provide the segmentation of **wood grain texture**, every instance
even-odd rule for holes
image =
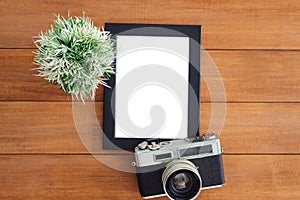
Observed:
[[[72,15],[81,15],[83,10],[100,27],[106,22],[151,23],[158,24],[202,24],[202,47],[206,49],[218,68],[226,89],[227,104],[226,117],[221,136],[221,143],[226,150],[223,157],[225,166],[226,186],[218,189],[202,191],[199,199],[232,200],[248,199],[255,200],[296,200],[300,199],[300,83],[300,5],[299,0],[271,1],[221,0],[172,0],[168,1],[146,0],[79,1],[75,0],[49,1],[30,0],[26,1],[14,0],[0,0],[0,7],[0,147],[0,200],[31,199],[120,199],[140,199],[135,174],[115,171],[96,160],[101,158],[115,167],[128,167],[133,158],[126,152],[101,151],[101,135],[99,129],[103,119],[103,87],[98,88],[96,100],[96,112],[90,109],[96,117],[90,118],[80,111],[75,125],[71,99],[66,99],[64,92],[54,85],[50,85],[40,77],[34,77],[33,53],[34,49],[32,36],[49,29],[55,18],[52,13],[58,13],[67,16],[68,9]],[[219,80],[212,76],[213,73],[202,54],[202,69],[209,77],[201,77],[201,102],[200,125],[201,133],[208,132],[213,106],[216,112],[215,122],[222,122],[221,101],[218,95],[213,104],[206,82],[214,83]],[[221,94],[219,86],[213,84],[209,91]],[[128,160],[123,164],[116,154]],[[90,152],[96,153],[92,157],[86,149],[91,144]],[[209,130],[218,131],[218,127],[214,125]],[[80,131],[79,121],[85,132]]]
[[[105,166],[91,156],[87,155],[36,155],[34,156],[30,155],[24,156],[0,155],[0,178],[1,182],[0,193],[1,199],[83,199],[120,199],[141,199],[136,182],[135,174],[120,172],[109,168]],[[281,199],[298,200],[300,197],[300,193],[298,189],[300,186],[300,156],[277,156],[225,155],[223,155],[226,179],[226,186],[221,188],[202,191],[200,195],[199,199],[212,199],[217,200],[240,199],[253,199],[251,200],[266,199],[274,200]],[[168,199],[165,197],[157,199]]]
[[[296,51],[229,51],[216,50],[208,51],[208,54],[205,53],[206,57],[210,56],[211,60],[218,68],[222,77],[226,91],[226,95],[227,101],[232,102],[300,102],[300,52]],[[11,101],[71,101],[71,96],[67,100],[65,93],[56,85],[50,85],[44,78],[32,76],[38,72],[31,70],[37,66],[33,65],[33,57],[32,50],[23,50],[25,49],[12,50],[2,49],[0,52],[0,87],[2,88],[0,92],[0,100]],[[210,103],[211,99],[205,80],[203,76],[201,83],[201,101]],[[96,101],[103,101],[103,88],[101,85],[97,91]],[[208,75],[210,71],[208,64],[203,61],[202,66],[202,71],[207,71]],[[209,89],[218,91],[218,86],[213,86]],[[213,81],[215,79],[209,78]]]
[[[18,153],[22,154],[31,153],[45,154],[54,153],[85,153],[87,152],[80,139],[73,120],[72,108],[72,104],[67,102],[2,102],[0,105],[0,153]],[[300,138],[300,104],[286,104],[244,103],[239,104],[227,104],[227,115],[221,137],[222,146],[226,147],[226,153],[265,153],[294,153],[300,153],[300,148],[299,144]],[[102,152],[100,148],[101,143],[101,130],[97,123],[93,122],[95,119],[84,114],[84,116],[75,115],[77,120],[83,121],[83,128],[90,131],[90,136],[87,137],[87,142],[92,142],[94,152]],[[211,103],[201,103],[201,133],[207,132],[209,126],[211,115]],[[97,103],[96,108],[99,124],[102,125],[102,103]],[[221,121],[220,115],[216,115],[215,121]],[[217,127],[213,125],[212,130],[217,131]],[[78,131],[81,135],[84,133]]]
[[[207,51],[219,70],[223,80],[226,92],[227,101],[234,102],[300,102],[300,67],[299,69],[300,61],[300,52],[296,51]],[[204,100],[210,100],[205,92],[209,91],[204,89],[203,96],[200,97]],[[202,67],[206,69],[205,63]]]
[[[57,13],[66,15],[69,9],[73,15],[81,15],[83,11],[94,20],[96,25],[101,26],[106,22],[156,23],[173,24],[199,24],[203,25],[203,44],[205,48],[224,49],[299,49],[300,28],[300,17],[299,13],[300,3],[296,0],[277,1],[279,0],[261,1],[257,0],[253,1],[235,0],[205,0],[199,1],[195,0],[187,1],[180,0],[164,1],[129,0],[123,1],[116,0],[110,1],[79,1],[75,0],[51,1],[44,1],[32,0],[28,1],[8,0],[2,0],[0,3],[0,10],[2,14],[0,20],[0,48],[33,48],[32,37],[38,34],[41,30],[46,31],[50,26],[54,19],[53,13]]]
[[[65,92],[56,85],[51,84],[47,81],[40,77],[34,75],[38,75],[38,71],[33,69],[38,67],[33,64],[34,55],[33,53],[34,49],[28,50],[6,50],[0,49],[0,87],[2,88],[0,94],[0,100],[11,101],[30,100],[35,101],[71,101],[72,99],[70,95],[67,99]],[[103,99],[103,89],[101,86],[98,92],[97,91],[96,100],[98,101]]]

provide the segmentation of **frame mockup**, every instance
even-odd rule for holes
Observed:
[[[182,48],[178,48],[178,51],[187,52],[187,56],[188,60],[186,62],[187,69],[186,74],[181,67],[177,72],[188,79],[185,88],[187,88],[187,102],[186,111],[187,121],[185,125],[186,130],[184,130],[182,136],[178,137],[171,137],[160,135],[160,141],[175,139],[179,139],[182,137],[196,137],[199,133],[199,118],[200,106],[199,102],[200,74],[200,62],[201,40],[201,25],[172,25],[150,24],[139,24],[117,23],[105,23],[105,30],[111,33],[117,44],[117,50],[121,52],[125,49],[124,45],[134,45],[138,48],[139,44],[143,45],[148,44],[167,46],[166,45],[175,43],[182,44]],[[115,119],[119,117],[117,112],[124,113],[117,109],[116,104],[125,103],[129,100],[125,98],[123,103],[123,99],[115,99],[120,96],[117,89],[121,89],[123,87],[118,87],[116,83],[120,77],[127,73],[125,66],[135,65],[132,60],[126,63],[124,60],[119,60],[117,51],[117,56],[115,63],[117,73],[111,77],[111,78],[107,83],[111,88],[104,87],[104,102],[103,125],[103,129],[104,133],[103,138],[103,149],[120,149],[132,151],[139,143],[147,139],[155,139],[158,137],[136,137],[128,135],[122,133],[122,129],[118,128]],[[162,61],[166,62],[168,57],[165,57]],[[171,113],[170,117],[172,115],[176,116],[176,113]],[[174,44],[172,48],[177,48]],[[151,55],[156,56],[155,52]],[[157,71],[155,72],[159,74],[161,72]],[[118,43],[118,41],[121,45],[122,49]],[[168,75],[164,78],[168,79]],[[175,80],[167,80],[171,82]]]

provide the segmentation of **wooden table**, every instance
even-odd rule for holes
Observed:
[[[241,0],[161,1],[156,0],[90,1],[65,0],[61,1],[29,1],[1,0],[0,37],[0,152],[0,199],[140,199],[134,174],[115,171],[102,164],[89,154],[79,139],[73,119],[71,99],[67,100],[63,91],[59,90],[57,86],[51,85],[41,78],[32,76],[34,46],[31,38],[42,30],[47,31],[54,19],[53,12],[66,15],[69,9],[72,15],[81,15],[83,10],[99,27],[106,22],[160,23],[173,24],[203,24],[203,46],[209,53],[220,70],[226,88],[227,104],[227,115],[221,138],[222,145],[226,148],[224,159],[226,186],[219,189],[202,191],[200,199],[265,199],[300,200],[300,30],[300,2],[296,0],[245,1]],[[201,134],[207,130],[209,122],[211,105],[221,103],[211,101],[204,81],[202,81],[201,94]],[[96,105],[100,124],[102,121],[102,111],[103,87],[97,91]]]

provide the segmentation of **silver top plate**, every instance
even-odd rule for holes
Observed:
[[[192,140],[175,140],[171,141],[171,144],[151,144],[145,149],[141,149],[138,147],[135,148],[135,158],[137,167],[143,167],[155,165],[170,162],[171,160],[183,158],[188,160],[191,159],[202,158],[221,154],[222,150],[220,145],[220,141],[218,138],[216,139],[192,142]],[[151,145],[159,145],[159,148],[151,148]]]

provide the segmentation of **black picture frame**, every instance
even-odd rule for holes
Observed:
[[[189,96],[188,115],[188,137],[196,137],[199,133],[199,121],[200,105],[199,101],[200,83],[200,63],[201,41],[201,25],[176,25],[154,24],[143,24],[121,23],[105,23],[105,30],[111,33],[113,38],[118,35],[145,36],[156,36],[175,37],[173,36],[182,37],[189,37],[189,81],[190,87],[188,92]],[[115,130],[114,109],[115,100],[111,98],[115,95],[112,94],[115,86],[115,76],[113,75],[107,83],[111,88],[104,87],[104,98],[103,121],[103,149],[120,149],[132,151],[141,142],[147,140],[144,138],[115,138]],[[191,106],[190,101],[192,93],[196,94],[198,107]],[[197,123],[197,130],[190,128],[192,123]],[[156,31],[156,28],[163,28],[163,31]],[[146,27],[151,29],[141,29]],[[169,140],[167,139],[162,139],[159,141],[165,140]]]

